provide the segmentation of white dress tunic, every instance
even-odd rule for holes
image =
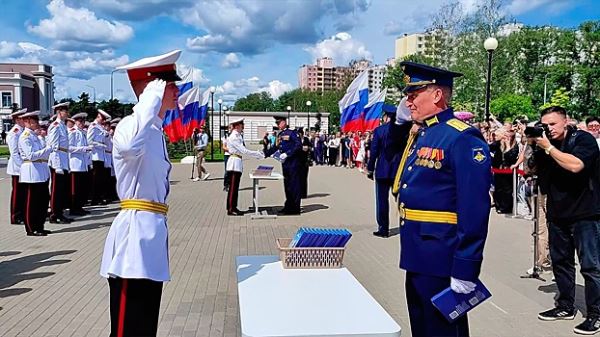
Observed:
[[[16,124],[9,132],[6,138],[10,155],[7,166],[7,175],[18,176],[20,173],[20,168],[22,163],[22,159],[19,153],[18,147],[19,137],[23,131],[21,127]]]
[[[243,167],[242,156],[249,156],[258,159],[264,158],[264,154],[259,151],[250,150],[245,147],[242,135],[236,130],[232,130],[231,134],[227,139],[227,146],[230,156],[227,162],[226,170],[229,171],[243,172]]]
[[[87,172],[88,168],[88,154],[89,148],[87,144],[87,140],[86,135],[83,130],[75,126],[69,130],[69,168],[71,172]]]
[[[87,133],[87,143],[92,146],[91,157],[92,161],[103,161],[104,163],[105,157],[105,150],[106,145],[104,143],[104,129],[95,121],[90,124]]]
[[[31,129],[25,128],[19,138],[19,152],[23,161],[20,170],[20,183],[39,183],[48,181],[50,177],[50,173],[47,162],[51,151],[51,147],[45,147]]]
[[[69,156],[68,152],[69,144],[69,140],[67,128],[63,121],[57,120],[51,124],[51,125],[48,129],[47,144],[52,150],[49,159],[49,166],[56,170],[69,171]]]
[[[162,120],[157,117],[160,109],[164,88],[157,88],[152,81],[146,88],[133,109],[133,114],[124,118],[116,128],[113,140],[113,162],[116,174],[118,195],[121,200],[130,199],[139,199],[161,203],[165,203],[169,190],[169,173],[171,166],[167,152],[162,129]],[[165,215],[146,211],[122,209],[113,222],[105,243],[100,274],[104,277],[117,277],[135,279],[149,279],[160,282],[170,280],[168,249],[168,230]]]

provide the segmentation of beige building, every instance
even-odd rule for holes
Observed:
[[[383,79],[386,70],[386,66],[380,65],[372,66],[371,62],[367,60],[359,60],[353,63],[349,66],[335,66],[332,58],[326,57],[317,59],[316,65],[304,65],[300,67],[298,74],[299,88],[314,91],[343,90],[347,84],[361,72],[367,69],[369,70],[369,92],[381,91]]]
[[[0,117],[2,120],[0,127],[0,131],[12,123],[9,116],[12,111],[13,104],[17,104],[19,108],[27,108],[29,111],[40,110],[42,116],[46,116],[50,114],[52,105],[54,104],[54,88],[52,67],[44,64],[28,64],[6,63],[0,63],[0,92],[1,96],[0,109]]]
[[[415,54],[419,54],[425,52],[426,46],[425,48],[426,34],[416,33],[418,34],[406,34],[396,39],[395,44],[395,57],[396,61],[403,59],[407,56]]]

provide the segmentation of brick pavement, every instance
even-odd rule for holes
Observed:
[[[388,239],[375,238],[373,187],[372,183],[355,170],[326,167],[312,167],[308,199],[303,201],[304,213],[300,216],[288,216],[275,219],[251,220],[249,215],[242,217],[226,217],[225,212],[225,194],[222,190],[222,164],[207,164],[213,174],[208,181],[192,183],[189,179],[189,167],[177,163],[172,171],[169,220],[171,266],[172,280],[164,288],[158,336],[241,336],[240,330],[234,257],[240,255],[276,254],[275,238],[291,236],[299,226],[347,226],[354,233],[345,258],[346,266],[402,327],[404,336],[410,336],[406,306],[403,291],[404,273],[398,269],[399,236]],[[110,224],[117,211],[116,205],[91,208],[93,213],[69,225],[46,225],[55,233],[47,237],[26,237],[22,226],[8,225],[8,207],[10,181],[6,179],[4,166],[0,166],[0,227],[0,336],[107,336],[109,326],[107,281],[98,275],[103,244]],[[543,323],[536,319],[537,312],[551,306],[556,288],[552,282],[519,279],[519,275],[530,266],[530,222],[499,217],[494,214],[491,221],[482,278],[494,295],[491,300],[483,304],[470,316],[472,336],[570,336],[574,325],[582,318],[579,314],[576,321]],[[261,191],[261,205],[280,207],[283,203],[283,189],[280,182],[264,182]],[[251,205],[251,182],[245,174],[241,184],[240,207],[243,211]],[[258,162],[248,160],[245,164],[247,171]],[[583,303],[581,289],[579,285],[577,303]]]

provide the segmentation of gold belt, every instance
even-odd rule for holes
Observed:
[[[242,156],[235,154],[230,154],[230,157],[234,157],[242,159]]]
[[[59,146],[58,151],[67,152],[68,152],[68,149],[60,147]]]
[[[455,212],[437,211],[421,210],[407,209],[402,206],[398,206],[399,213],[401,219],[413,221],[426,222],[436,223],[457,224],[457,215]]]
[[[22,162],[29,163],[44,163],[48,162],[48,160],[40,159],[36,160],[32,160],[34,161],[29,160],[25,160]]]
[[[168,205],[162,203],[151,201],[139,199],[125,199],[120,202],[121,209],[133,210],[146,211],[160,214],[167,215],[168,209]]]

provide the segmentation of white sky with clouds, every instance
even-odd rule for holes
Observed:
[[[230,104],[237,98],[252,92],[267,90],[275,97],[297,86],[297,67],[313,62],[317,57],[331,56],[338,65],[347,64],[351,59],[364,57],[380,64],[393,55],[395,38],[401,34],[422,31],[427,25],[430,17],[446,1],[380,0],[28,0],[2,0],[3,18],[0,23],[0,62],[42,62],[54,66],[56,98],[77,97],[82,91],[91,92],[90,86],[96,87],[97,100],[110,98],[110,73],[115,67],[143,57],[180,49],[184,50],[179,66],[180,74],[193,74],[194,82],[204,88],[215,86],[220,97]],[[593,0],[506,0],[506,10],[522,22],[538,25],[550,23],[575,27],[581,21],[600,17],[599,4]],[[114,73],[114,95],[121,100],[132,101],[134,97],[124,74]],[[479,0],[460,0],[467,11],[475,11]]]

